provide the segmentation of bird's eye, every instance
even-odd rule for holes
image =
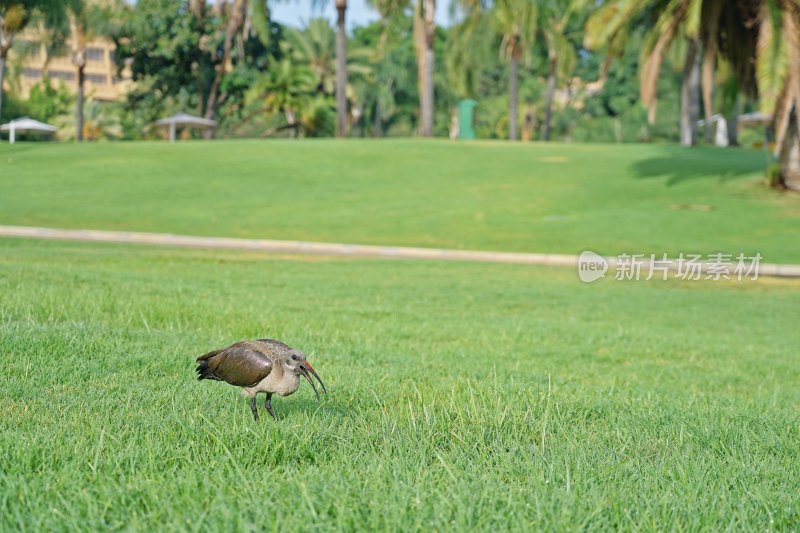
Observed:
[[[298,361],[301,359],[295,354],[293,354],[292,357],[293,360]]]

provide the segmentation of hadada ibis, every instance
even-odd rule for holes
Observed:
[[[253,341],[238,342],[226,348],[215,350],[197,358],[197,365],[198,380],[208,379],[222,381],[242,388],[244,394],[250,398],[250,405],[255,421],[259,419],[256,401],[256,395],[260,392],[266,393],[265,408],[273,418],[278,420],[271,403],[272,395],[288,396],[298,390],[301,375],[309,382],[319,400],[319,395],[311,376],[319,380],[323,393],[327,394],[326,387],[316,372],[306,359],[306,355],[302,351],[292,348],[280,341],[269,339],[258,339]]]

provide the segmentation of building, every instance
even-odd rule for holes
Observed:
[[[18,84],[14,80],[13,87],[21,92],[22,97],[27,98],[31,88],[40,83],[46,74],[54,85],[62,81],[67,89],[73,93],[77,92],[77,70],[66,50],[60,55],[48,57],[46,45],[38,37],[39,33],[35,30],[29,30],[22,33],[16,40],[15,47],[11,50],[8,64],[18,66]],[[115,51],[114,43],[108,39],[98,38],[87,42],[84,89],[86,96],[103,101],[114,101],[123,98],[131,83],[130,73],[127,68],[118,76],[114,57]],[[16,56],[14,48],[27,50],[24,55]],[[11,85],[10,76],[6,76],[7,85]]]

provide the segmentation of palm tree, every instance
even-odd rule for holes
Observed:
[[[117,16],[121,9],[121,5],[118,0],[66,0],[66,4],[69,27],[69,44],[70,54],[73,64],[76,68],[77,89],[76,94],[76,140],[80,143],[84,138],[85,82],[86,53],[87,43],[100,36],[113,36],[118,30],[118,23]]]
[[[76,68],[77,91],[76,96],[76,140],[81,143],[84,138],[84,104],[85,97],[84,90],[85,81],[86,49],[87,35],[89,28],[87,8],[85,3],[83,1],[71,3],[69,17],[71,59]]]
[[[363,78],[355,84],[355,91],[359,96],[361,104],[369,107],[372,114],[372,135],[376,137],[384,135],[384,122],[390,119],[397,111],[396,98],[399,91],[410,95],[414,90],[406,90],[402,88],[413,88],[412,74],[413,66],[408,62],[403,49],[398,46],[407,29],[408,17],[405,13],[410,6],[409,0],[368,0],[368,4],[378,12],[381,31],[377,44],[367,56],[371,69],[371,75]],[[368,83],[370,86],[369,90],[365,90]],[[410,71],[407,65],[412,67]]]
[[[546,99],[542,138],[550,141],[551,134],[552,112],[556,88],[559,76],[567,76],[572,70],[577,60],[577,54],[574,46],[567,36],[567,29],[575,16],[583,11],[593,4],[593,0],[545,0],[540,2],[538,25],[543,35],[547,53],[548,74]]]
[[[280,63],[273,65],[263,78],[250,89],[251,99],[259,99],[266,95],[266,110],[277,113],[283,113],[286,124],[279,129],[290,129],[293,137],[297,137],[303,124],[299,116],[313,101],[318,88],[316,75],[311,68],[284,57]]]
[[[435,21],[435,0],[417,0],[414,12],[413,22],[415,51],[417,55],[419,100],[420,100],[420,135],[427,137],[433,136],[434,96],[434,85],[435,57],[434,44],[436,28]]]
[[[700,43],[696,38],[687,42],[681,90],[680,137],[681,144],[685,146],[693,146],[697,144],[698,136],[699,102],[698,98],[700,78]],[[710,115],[707,115],[706,128],[707,133],[712,130],[711,126]]]
[[[368,61],[372,51],[358,48],[351,50],[346,56],[339,53],[339,35],[334,31],[326,19],[318,18],[310,21],[304,30],[289,28],[284,29],[284,51],[296,64],[308,66],[315,75],[316,83],[316,92],[325,97],[335,96],[337,115],[336,127],[342,126],[342,130],[337,132],[338,137],[346,135],[349,114],[348,107],[354,92],[348,81],[354,77],[358,80],[369,76],[371,72]],[[340,85],[343,80],[345,85]]]
[[[800,191],[800,3],[796,0],[742,0],[733,4],[720,0],[617,0],[607,4],[597,12],[587,26],[587,46],[620,39],[635,21],[636,17],[648,8],[654,8],[659,15],[642,54],[642,75],[641,86],[642,100],[650,109],[650,117],[654,119],[655,103],[655,88],[664,51],[670,42],[682,31],[686,37],[698,39],[705,51],[703,55],[703,98],[709,110],[713,87],[713,62],[720,56],[730,64],[733,76],[743,93],[759,100],[763,112],[772,114],[775,137],[775,152],[780,168],[780,182],[785,188]]]
[[[722,48],[728,51],[728,58],[738,71],[737,78],[747,91],[749,79],[755,78],[762,111],[772,112],[775,137],[775,151],[780,167],[780,184],[791,190],[800,191],[800,4],[795,0],[750,0],[741,7],[743,18],[734,21],[734,28],[727,28],[730,33],[721,37]],[[756,58],[755,65],[741,54],[744,53]],[[758,24],[748,24],[758,20]]]
[[[518,139],[518,93],[519,65],[520,61],[532,47],[535,38],[537,26],[537,4],[529,0],[496,0],[494,12],[497,28],[502,36],[500,51],[501,56],[508,60],[510,64],[509,73],[509,139],[513,141]]]
[[[520,62],[528,56],[534,44],[537,28],[538,4],[529,0],[495,0],[491,10],[487,12],[485,0],[458,0],[458,8],[465,15],[464,20],[452,29],[447,58],[448,72],[464,93],[471,94],[474,90],[473,71],[479,68],[479,56],[476,52],[476,45],[493,39],[494,32],[500,36],[499,56],[509,62],[509,102],[508,135],[510,140],[518,140],[518,102],[519,70]]]
[[[336,133],[337,137],[346,137],[347,105],[346,93],[347,83],[347,58],[345,22],[345,17],[347,6],[347,0],[335,0],[337,12],[337,33],[336,56],[336,98],[337,122]]]
[[[698,92],[702,91],[706,126],[706,139],[709,143],[712,138],[711,118],[713,113],[713,96],[715,81],[716,64],[720,51],[718,39],[721,26],[729,16],[730,10],[723,11],[726,0],[614,0],[603,5],[586,24],[586,48],[595,49],[610,43],[609,50],[615,53],[623,47],[632,29],[641,26],[643,18],[652,15],[653,19],[640,57],[642,102],[648,107],[648,120],[651,124],[655,122],[657,102],[656,87],[665,53],[675,41],[684,41],[686,48],[681,96],[681,144],[692,145],[697,143]]]
[[[285,40],[282,44],[284,52],[296,63],[307,65],[316,75],[318,86],[318,91],[327,95],[337,94],[338,74],[337,70],[339,57],[336,57],[337,35],[326,18],[316,18],[309,21],[305,29],[285,28],[284,33]]]

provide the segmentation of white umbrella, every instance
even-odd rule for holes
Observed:
[[[12,121],[6,124],[0,125],[0,131],[9,131],[9,144],[15,144],[16,131],[35,131],[53,133],[57,131],[57,127],[27,117],[23,117]]]
[[[177,126],[204,128],[212,128],[218,125],[216,121],[195,116],[184,113],[179,113],[170,117],[158,120],[154,124],[158,126],[169,126],[170,130],[170,140],[174,142],[176,138],[176,130]]]

